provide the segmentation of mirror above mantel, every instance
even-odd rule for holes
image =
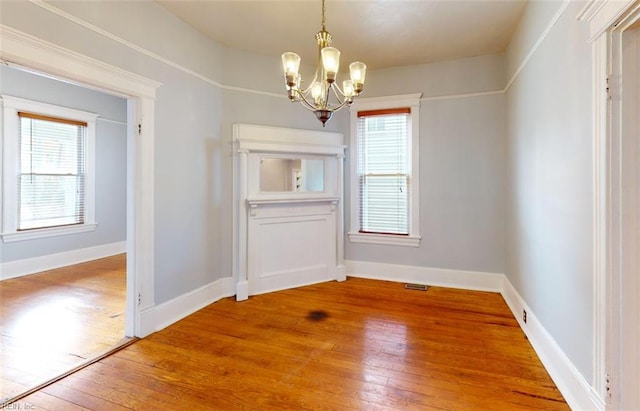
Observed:
[[[325,166],[324,159],[320,158],[298,157],[291,156],[287,157],[276,157],[273,155],[266,155],[259,158],[259,189],[260,193],[315,193],[324,192],[325,188],[324,173]]]

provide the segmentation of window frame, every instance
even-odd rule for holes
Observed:
[[[0,235],[5,243],[94,231],[97,225],[95,218],[95,142],[97,114],[16,97],[6,95],[2,95],[3,112],[2,117],[2,142],[3,152],[2,157],[3,183],[0,197],[2,205],[1,222],[2,231]],[[19,111],[27,112],[52,117],[77,120],[86,123],[86,159],[84,198],[84,223],[53,227],[40,228],[18,231],[18,183],[20,147],[20,119],[18,115]]]
[[[350,168],[350,229],[348,233],[350,242],[415,247],[419,247],[421,238],[420,232],[419,156],[419,118],[421,93],[383,97],[365,98],[359,98],[350,106],[350,148],[349,152]],[[358,111],[394,109],[408,107],[412,110],[409,116],[409,139],[410,161],[409,190],[410,194],[409,203],[409,234],[366,233],[360,232],[360,197],[358,168],[359,154],[357,150]]]

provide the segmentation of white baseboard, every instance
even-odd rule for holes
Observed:
[[[140,332],[141,336],[145,336],[162,329],[225,297],[229,297],[235,295],[234,283],[232,277],[224,277],[204,286],[146,310],[141,313],[140,325],[141,323]]]
[[[126,241],[122,241],[59,253],[46,255],[25,259],[0,263],[0,280],[4,280],[23,276],[49,270],[120,254],[126,252]]]
[[[370,262],[347,260],[345,262],[347,275],[349,276],[399,282],[415,283],[436,286],[483,291],[502,292],[504,274],[422,267]]]
[[[539,321],[534,313],[505,276],[502,295],[533,347],[544,366],[569,405],[571,409],[584,411],[591,410],[601,410],[603,402],[599,398],[597,394],[578,370]],[[522,316],[524,309],[527,313],[527,322],[524,323]]]
[[[247,280],[242,280],[244,281],[240,281],[237,283],[236,292],[236,300],[239,301],[243,301],[248,299],[249,297],[249,284]]]

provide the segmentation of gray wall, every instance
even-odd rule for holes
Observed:
[[[499,54],[431,64],[374,71],[367,75],[366,97],[423,92],[420,113],[420,224],[422,240],[419,248],[352,243],[346,238],[345,258],[349,260],[368,261],[416,266],[496,273],[504,273],[504,173],[505,163],[504,148],[506,116],[504,95],[500,93],[504,86],[504,55]],[[495,94],[473,96],[468,93],[499,92]],[[346,193],[351,189],[347,178]],[[347,210],[347,228],[349,214]]]
[[[324,130],[311,113],[287,101],[284,96],[279,59],[225,48],[206,38],[153,2],[60,2],[54,6],[147,50],[142,53],[25,1],[0,3],[2,23],[97,59],[161,82],[156,101],[155,180],[155,303],[161,303],[231,274],[232,270],[232,161],[232,124],[240,122],[285,127],[343,132],[349,138],[349,117],[346,111],[338,112]],[[503,202],[503,175],[504,96],[485,96],[423,102],[421,117],[422,230],[424,238],[420,249],[347,244],[346,258],[492,272],[504,272],[502,206]],[[425,97],[499,90],[504,84],[504,55],[496,55],[421,66],[369,72],[366,96],[423,92]],[[232,87],[241,87],[266,93],[246,92]]]
[[[157,91],[155,123],[155,259],[154,263],[155,303],[161,303],[209,283],[221,277],[230,275],[230,270],[225,270],[231,257],[223,256],[221,243],[230,237],[231,232],[223,232],[220,225],[224,211],[230,210],[229,197],[220,191],[223,182],[230,179],[230,169],[221,169],[219,159],[228,154],[228,136],[222,137],[221,107],[222,92],[212,81],[219,80],[222,48],[209,40],[153,2],[61,2],[54,5],[147,50],[143,52],[133,49],[26,1],[0,3],[0,19],[2,23],[91,57],[158,81],[163,84]]]
[[[95,213],[98,226],[94,232],[83,233],[49,238],[8,243],[1,242],[0,262],[6,262],[117,242],[126,241],[126,160],[127,156],[126,137],[126,100],[102,93],[0,65],[0,93],[42,102],[96,113],[100,115],[96,123],[96,204]]]
[[[0,22],[17,29],[99,60],[160,82],[155,105],[155,258],[154,265],[155,303],[159,304],[232,274],[232,124],[238,122],[310,129],[323,129],[312,114],[288,102],[284,96],[279,59],[243,53],[225,49],[198,32],[151,1],[133,2],[58,2],[54,6],[144,49],[136,50],[26,1],[0,2]],[[264,91],[278,92],[277,96],[221,88],[220,83]],[[326,129],[332,131],[347,128],[346,117],[338,115]],[[259,74],[246,77],[240,76],[245,72]]]
[[[507,277],[535,313],[543,325],[587,380],[592,379],[592,294],[593,290],[592,277],[592,218],[591,55],[586,26],[575,18],[584,3],[571,3],[516,79],[507,93],[508,124],[507,139]],[[529,2],[521,24],[508,51],[511,74],[547,25],[560,6],[560,2]]]

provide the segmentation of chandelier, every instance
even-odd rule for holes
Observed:
[[[350,79],[342,81],[342,89],[336,84],[336,80],[339,67],[340,51],[331,46],[332,37],[330,33],[326,31],[325,10],[325,0],[322,0],[322,11],[321,30],[316,35],[318,47],[318,61],[313,79],[305,89],[301,88],[302,79],[299,70],[301,59],[299,55],[293,52],[286,52],[282,54],[282,60],[286,87],[290,101],[299,102],[307,109],[313,112],[323,125],[331,118],[334,112],[345,106],[349,106],[355,97],[362,93],[366,72],[366,65],[360,61],[349,64]],[[330,102],[330,98],[336,102]]]

